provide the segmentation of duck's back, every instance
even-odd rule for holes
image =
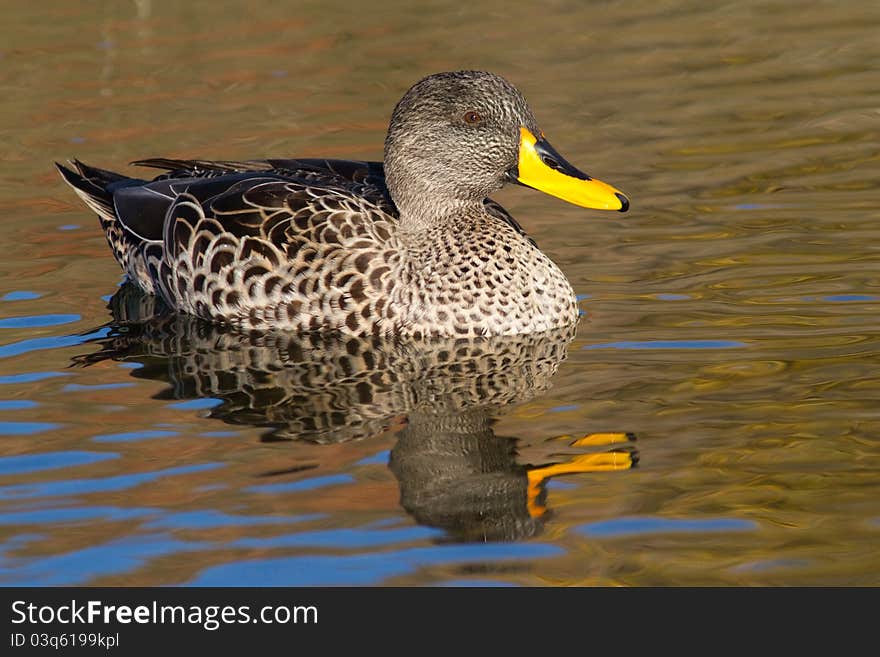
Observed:
[[[396,230],[397,213],[385,190],[382,164],[339,160],[276,160],[241,162],[217,162],[156,159],[137,163],[167,170],[152,181],[134,179],[76,163],[78,173],[61,167],[62,174],[89,206],[98,212],[112,250],[129,277],[147,292],[158,294],[174,308],[211,320],[224,322],[245,329],[340,329],[360,334],[381,332],[392,311],[382,299],[390,294],[397,257],[391,239]]]

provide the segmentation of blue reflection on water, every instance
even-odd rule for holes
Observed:
[[[74,383],[65,385],[62,391],[67,392],[92,391],[96,391],[117,389],[135,386],[137,384],[130,382],[117,382],[119,383],[95,384],[82,384]]]
[[[41,294],[35,292],[19,290],[21,291],[13,291],[4,295],[0,300],[5,301],[32,300],[40,298]]]
[[[55,423],[31,422],[0,422],[0,435],[30,435],[52,430],[62,426]]]
[[[295,516],[272,516],[268,515],[258,516],[233,515],[213,510],[194,511],[166,514],[147,523],[146,527],[158,529],[208,529],[237,526],[247,526],[300,523],[325,518],[326,514],[318,513]]]
[[[37,372],[0,376],[0,384],[15,384],[36,382],[51,378],[67,376],[72,375],[67,372],[50,372]]]
[[[297,481],[253,486],[243,489],[248,492],[267,493],[273,493],[296,492],[316,489],[328,486],[353,483],[355,481],[352,476],[345,474],[339,474],[316,477]]]
[[[63,451],[59,452],[50,452],[35,454],[27,454],[4,457],[0,457],[0,475],[18,474],[65,467],[72,467],[116,458],[120,455],[113,453],[74,451]]]
[[[203,571],[187,584],[198,586],[318,586],[344,585],[373,585],[389,578],[405,575],[427,566],[461,563],[488,563],[493,561],[539,559],[557,557],[565,552],[555,545],[539,543],[481,543],[477,544],[448,544],[376,553],[338,556],[323,556],[315,555],[272,558],[219,565]]]
[[[6,557],[0,567],[0,577],[6,584],[21,585],[58,586],[84,584],[98,577],[134,572],[149,560],[182,551],[205,550],[210,544],[180,541],[164,534],[141,535],[126,539],[113,541],[64,554],[45,556],[38,560],[28,560]]]
[[[209,409],[217,406],[223,403],[222,400],[214,398],[199,398],[201,399],[196,399],[173,403],[168,405],[168,408],[183,410],[196,410]]]
[[[0,499],[15,499],[41,497],[79,495],[125,490],[163,477],[200,472],[218,468],[224,465],[220,463],[206,463],[194,465],[174,467],[161,470],[100,478],[67,480],[5,486],[0,488]]]
[[[180,432],[164,430],[142,430],[144,431],[127,432],[94,436],[91,441],[102,443],[127,442],[133,442],[150,439],[171,437],[179,435]]]
[[[545,486],[548,490],[567,490],[579,488],[577,484],[559,479],[552,479],[546,483]]]
[[[101,520],[109,522],[137,518],[160,512],[154,509],[142,508],[130,508],[95,506],[88,507],[72,507],[41,509],[0,513],[0,525],[22,525],[68,523],[92,520]]]
[[[75,346],[90,341],[106,337],[110,331],[109,327],[105,327],[96,331],[87,334],[49,337],[43,337],[27,339],[13,343],[0,346],[0,358],[5,358],[35,351],[46,350]]]
[[[837,295],[827,296],[823,298],[824,301],[835,302],[867,302],[880,300],[880,297],[871,295],[855,294],[843,294]]]
[[[652,534],[676,532],[708,532],[749,531],[757,529],[757,524],[751,520],[732,518],[691,519],[680,519],[653,517],[623,517],[615,519],[600,521],[579,526],[576,531],[585,535],[598,538],[611,538],[629,535]]]
[[[400,543],[436,539],[444,535],[442,531],[422,526],[410,526],[400,528],[380,530],[361,528],[344,528],[316,531],[310,531],[264,538],[246,538],[237,540],[230,544],[233,547],[254,548],[311,547],[317,548],[356,549],[375,547]]]
[[[213,510],[170,513],[158,508],[130,508],[107,506],[94,506],[86,507],[76,507],[46,508],[0,513],[0,525],[16,525],[20,526],[64,523],[69,524],[87,521],[100,521],[109,522],[142,519],[148,520],[143,527],[150,529],[211,529],[236,526],[287,525],[324,519],[328,514],[316,513],[293,516],[255,516],[233,515]]]
[[[354,464],[358,466],[373,465],[385,465],[389,462],[390,456],[390,450],[383,450],[373,455],[363,458]]]
[[[626,341],[588,345],[581,348],[586,349],[618,349],[627,350],[650,349],[713,349],[740,348],[748,346],[744,342],[725,340],[658,340],[656,341]]]
[[[0,400],[0,410],[23,410],[37,407],[39,403],[29,400]]]
[[[81,316],[77,314],[46,314],[44,315],[26,316],[12,317],[0,319],[0,328],[33,328],[54,326],[76,322],[80,320]]]
[[[687,300],[691,299],[691,296],[687,294],[669,293],[659,293],[654,296],[659,300],[666,300],[670,301],[681,300]]]

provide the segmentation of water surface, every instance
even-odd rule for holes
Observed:
[[[880,128],[880,9],[875,2],[632,2],[511,4],[383,3],[367,10],[344,3],[139,2],[50,3],[7,9],[0,33],[0,199],[7,249],[0,266],[0,584],[727,585],[878,585],[880,524],[880,375]],[[161,313],[125,288],[96,221],[59,180],[50,163],[72,157],[133,174],[126,162],[152,156],[235,158],[321,156],[379,159],[388,115],[405,88],[425,74],[459,67],[500,72],[521,87],[552,143],[574,164],[627,192],[634,205],[627,215],[586,211],[525,189],[504,189],[497,196],[571,278],[584,313],[575,334],[429,357],[385,344],[338,344],[243,339]]]

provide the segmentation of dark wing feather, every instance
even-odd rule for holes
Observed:
[[[242,184],[254,184],[268,180],[285,180],[283,176],[263,175],[257,176],[253,173],[239,173],[211,177],[161,178],[140,185],[121,188],[113,192],[113,201],[116,215],[126,228],[146,240],[161,240],[163,235],[163,226],[167,212],[181,194],[186,194],[203,204],[220,195],[227,194]]]
[[[166,171],[160,178],[177,177],[189,178],[194,177],[209,177],[213,175],[223,175],[231,173],[254,172],[263,172],[272,170],[272,165],[267,161],[218,161],[191,159],[150,158],[131,162],[132,165],[160,169]]]
[[[157,179],[176,178],[198,178],[220,176],[236,173],[258,173],[275,174],[315,184],[336,185],[346,187],[350,184],[364,184],[380,190],[387,196],[383,165],[379,162],[312,158],[255,160],[243,161],[188,160],[164,158],[153,158],[133,162],[131,164],[165,170]]]
[[[151,182],[116,190],[113,197],[116,214],[127,229],[147,240],[160,240],[163,236],[163,225],[168,211],[179,195],[186,194],[202,203],[206,216],[211,216],[215,207],[225,215],[250,213],[250,223],[257,219],[254,206],[247,204],[233,211],[228,205],[251,189],[269,181],[291,184],[289,188],[279,184],[273,193],[295,195],[298,189],[325,190],[329,199],[338,194],[345,198],[357,197],[379,207],[391,216],[398,215],[386,188],[382,163],[344,160],[308,159],[281,159],[258,161],[217,161],[157,158],[137,161],[132,164],[167,170]],[[234,233],[243,228],[244,217],[230,222],[229,230]]]
[[[384,197],[375,193],[365,193],[366,189],[356,189],[351,185],[344,189],[325,186],[317,186],[287,179],[274,180],[269,177],[252,177],[231,187],[225,192],[203,201],[204,214],[222,225],[224,231],[235,237],[259,237],[269,241],[279,248],[284,248],[296,234],[308,235],[309,239],[320,241],[320,236],[316,232],[324,225],[331,214],[337,213],[348,216],[350,222],[368,224],[376,219],[393,220],[396,216],[393,206],[384,203]]]

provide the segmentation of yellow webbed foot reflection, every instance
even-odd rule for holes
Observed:
[[[532,518],[542,517],[547,511],[546,505],[540,499],[546,495],[546,482],[555,476],[593,472],[604,472],[630,469],[639,460],[633,449],[617,448],[606,452],[580,454],[563,461],[535,467],[528,467],[527,507]],[[634,442],[635,436],[630,433],[611,432],[609,433],[592,433],[570,442],[570,447],[592,447],[614,445]],[[558,440],[571,440],[571,436],[560,436]]]

